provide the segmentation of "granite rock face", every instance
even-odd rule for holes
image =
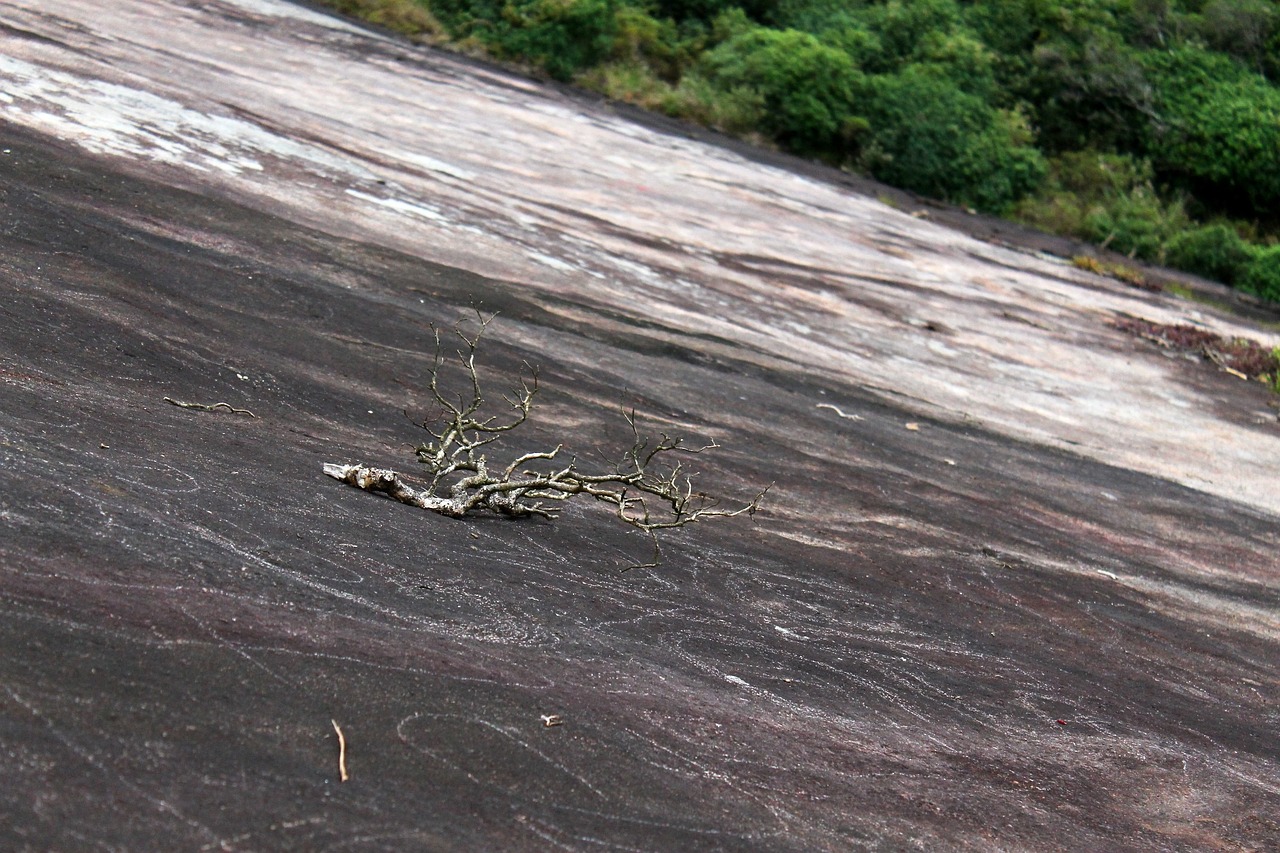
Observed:
[[[1264,389],[1165,354],[1107,325],[1125,315],[1280,342],[1271,326],[1092,276],[1053,258],[983,242],[851,191],[843,178],[628,121],[610,108],[272,0],[18,0],[0,11],[0,663],[0,836],[6,849],[460,850],[1265,849],[1280,846],[1280,557],[1280,430]],[[668,537],[660,569],[622,573],[648,546],[598,508],[572,505],[559,520],[446,519],[345,487],[321,473],[324,462],[356,461],[408,471],[426,404],[432,325],[449,325],[476,307],[499,312],[481,366],[496,385],[535,362],[545,387],[527,435],[534,450],[564,442],[582,455],[626,445],[619,403],[635,404],[644,427],[718,440],[722,449],[697,461],[702,482],[729,500],[775,484],[757,520],[701,525]],[[250,410],[179,408],[164,398]],[[350,781],[339,782],[339,724]]]

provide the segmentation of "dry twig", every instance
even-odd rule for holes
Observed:
[[[842,418],[857,421],[866,420],[863,416],[855,414],[846,413],[837,406],[826,403],[820,403],[815,406],[819,409],[827,409],[832,411]]]
[[[234,414],[239,414],[246,415],[253,418],[259,417],[247,409],[238,409],[225,402],[220,402],[212,404],[205,404],[181,401],[168,397],[163,397],[164,401],[181,408],[208,411],[214,411],[220,409],[224,409]]]
[[[559,462],[562,447],[518,453],[506,465],[491,465],[486,453],[528,420],[539,385],[537,370],[527,365],[528,376],[504,399],[511,411],[505,418],[485,413],[486,405],[476,364],[476,349],[493,318],[477,314],[480,328],[471,336],[454,329],[463,346],[455,353],[468,389],[455,397],[441,390],[441,376],[446,364],[440,334],[436,330],[436,354],[428,388],[441,413],[439,421],[419,424],[432,437],[415,451],[429,478],[424,488],[412,486],[394,471],[357,464],[325,464],[324,473],[360,489],[381,493],[399,501],[457,518],[482,510],[512,517],[557,517],[556,503],[583,495],[610,506],[618,520],[649,535],[654,545],[654,560],[632,568],[655,566],[659,555],[656,532],[711,519],[755,514],[767,490],[763,490],[748,504],[731,509],[721,508],[719,501],[694,486],[691,472],[673,457],[698,454],[719,447],[714,440],[702,446],[686,446],[684,439],[663,434],[657,439],[640,435],[634,410],[622,410],[634,442],[602,472],[581,470],[575,457]]]
[[[346,744],[345,737],[341,729],[335,720],[330,721],[336,733],[339,745],[339,759],[340,781],[344,782],[348,781],[349,777],[346,765]]]

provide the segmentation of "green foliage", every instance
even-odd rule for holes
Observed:
[[[1257,254],[1257,250],[1243,239],[1235,229],[1224,223],[1218,223],[1189,230],[1176,235],[1170,240],[1167,249],[1166,262],[1171,266],[1231,285],[1236,283]]]
[[[758,25],[749,18],[743,10],[737,7],[732,7],[716,15],[710,22],[710,37],[708,47],[710,49],[734,38],[757,29]]]
[[[913,65],[896,74],[871,78],[871,96],[864,112],[870,126],[870,138],[864,153],[864,162],[878,178],[900,187],[966,204],[988,211],[999,212],[1037,186],[1045,174],[1045,163],[1038,151],[1028,145],[1029,133],[1024,120],[1015,113],[997,111],[980,98],[962,90],[955,82],[928,66]]]
[[[923,37],[916,51],[921,63],[930,65],[946,75],[963,90],[990,100],[999,95],[995,72],[997,61],[995,54],[979,40],[968,34],[961,32],[942,33],[933,31]]]
[[[1179,202],[1165,203],[1148,183],[1115,198],[1106,206],[1092,210],[1084,219],[1084,237],[1121,253],[1147,261],[1162,261],[1165,245],[1173,235],[1189,225],[1189,219]]]
[[[1017,218],[1048,231],[1079,237],[1145,260],[1161,261],[1165,244],[1190,223],[1180,200],[1165,200],[1155,191],[1150,163],[1130,156],[1086,151],[1066,153],[1051,160],[1048,180],[1038,195],[1021,203],[1016,210]]]
[[[871,57],[867,66],[868,71],[885,73],[898,70],[906,63],[921,59],[920,48],[931,40],[935,42],[948,37],[960,20],[960,8],[954,0],[890,0],[886,3],[866,6],[857,17],[860,24],[876,36],[881,49],[877,56]]]
[[[1205,42],[1215,50],[1235,56],[1260,71],[1265,67],[1267,48],[1277,30],[1278,14],[1274,3],[1263,0],[1212,0],[1205,4],[1197,21],[1196,29]]]
[[[1149,163],[1129,155],[1105,153],[1096,151],[1066,152],[1053,160],[1052,181],[1056,188],[1074,193],[1091,202],[1104,201],[1111,198],[1131,193],[1137,187],[1150,186],[1152,178],[1152,171]]]
[[[1280,245],[1269,247],[1258,252],[1255,258],[1244,271],[1239,282],[1239,287],[1271,302],[1280,303]]]
[[[857,68],[862,69],[875,66],[883,53],[883,47],[877,35],[859,24],[850,23],[837,27],[823,29],[819,34],[820,39],[825,43],[843,51]]]
[[[675,88],[657,75],[651,66],[640,60],[632,59],[623,59],[595,67],[581,73],[575,78],[575,82],[610,98],[650,109],[658,110],[663,101]]]
[[[610,54],[617,32],[618,0],[454,0],[433,0],[433,7],[455,37],[470,37],[478,40],[499,57],[525,61],[539,66],[556,79],[567,80],[577,71],[600,62]]]
[[[702,33],[683,31],[670,19],[658,19],[636,7],[625,5],[618,8],[615,18],[616,29],[611,54],[612,60],[648,68],[658,77],[673,84],[692,65],[705,46],[706,36]]]
[[[1002,57],[1016,57],[1028,54],[1047,27],[1043,14],[1045,4],[1037,0],[1006,0],[1004,2],[969,3],[963,11],[966,26],[985,44]]]
[[[813,33],[825,43],[843,50],[862,71],[875,74],[895,73],[912,64],[932,64],[942,75],[951,77],[960,88],[987,97],[996,92],[994,69],[997,62],[994,52],[973,33],[961,26],[961,8],[954,0],[892,0],[886,3],[851,3],[838,0],[794,0],[779,5],[773,23]]]
[[[735,36],[704,55],[701,68],[707,79],[725,91],[744,90],[756,93],[763,103],[762,130],[794,149],[805,153],[818,154],[831,149],[845,121],[852,114],[856,93],[863,85],[863,76],[854,69],[848,56],[838,49],[823,44],[814,36],[799,31],[756,28]]]
[[[748,87],[720,88],[696,72],[684,74],[675,86],[659,78],[647,64],[633,61],[619,61],[593,68],[576,78],[579,83],[613,98],[676,117],[690,120],[731,134],[751,138],[763,121],[764,107],[762,95]]]
[[[859,15],[866,3],[847,0],[775,0],[762,23],[777,29],[793,28],[821,36],[825,30],[837,29],[859,19]]]
[[[1050,150],[1059,151],[1096,147],[1135,151],[1143,150],[1149,117],[1152,113],[1152,90],[1138,53],[1127,46],[1116,33],[1101,30],[1076,33],[1039,44],[1033,49],[1024,94],[1037,105],[1036,117],[1044,145]]]
[[[1263,379],[1273,392],[1280,394],[1280,347],[1274,347],[1270,354],[1270,372],[1264,375]]]
[[[751,138],[763,124],[765,111],[764,98],[758,90],[747,86],[737,86],[726,89],[696,72],[685,75],[677,86],[662,98],[658,108],[668,115],[690,119],[730,134]]]
[[[1169,177],[1180,181],[1209,204],[1248,213],[1273,214],[1280,204],[1280,90],[1231,59],[1196,47],[1150,56],[1146,62],[1157,74],[1162,124],[1152,141],[1152,154],[1158,168]]]
[[[1167,15],[1152,12],[1163,0],[1004,0],[1004,2],[974,2],[965,8],[965,24],[992,50],[999,97],[1006,102],[1026,102],[1042,149],[1052,153],[1089,148],[1141,152],[1151,101],[1151,88],[1140,62],[1140,47],[1147,38],[1162,38]]]
[[[740,10],[756,22],[764,21],[770,16],[777,0],[656,0],[654,7],[658,16],[678,21],[693,20],[708,22],[724,12],[736,9]]]

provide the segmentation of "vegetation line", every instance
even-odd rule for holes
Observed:
[[[871,176],[892,185],[1088,241],[1144,261],[1165,263],[1280,303],[1280,86],[1280,3],[1270,0],[604,0],[318,0],[325,5],[424,41],[525,66],[618,99]]]

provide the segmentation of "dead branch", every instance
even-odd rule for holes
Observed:
[[[491,464],[488,456],[508,435],[528,421],[539,386],[538,370],[526,364],[527,374],[504,399],[507,414],[489,414],[476,362],[476,352],[493,318],[477,314],[478,328],[470,337],[460,327],[453,330],[461,344],[452,360],[446,358],[439,329],[435,331],[436,352],[428,387],[440,415],[419,424],[431,437],[416,449],[416,459],[426,470],[427,483],[418,488],[394,471],[357,464],[325,464],[324,473],[347,484],[457,519],[482,510],[510,517],[557,517],[557,503],[583,496],[608,505],[618,520],[649,535],[655,545],[654,559],[643,566],[656,565],[659,554],[656,533],[712,519],[755,515],[768,488],[744,505],[728,508],[694,485],[694,476],[677,457],[700,454],[720,446],[715,442],[688,447],[683,438],[661,434],[657,439],[641,435],[634,410],[621,412],[632,433],[632,445],[598,471],[583,470],[575,457],[561,462],[563,446],[515,453],[506,464]],[[447,365],[462,370],[465,386],[463,393],[449,394],[442,387],[442,378]]]

